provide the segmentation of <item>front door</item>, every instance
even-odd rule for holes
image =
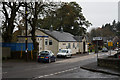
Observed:
[[[83,52],[85,52],[86,47],[85,46],[85,42],[83,42]]]

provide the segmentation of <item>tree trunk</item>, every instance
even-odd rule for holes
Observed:
[[[32,38],[31,38],[33,42],[34,50],[33,49],[34,54],[36,57],[37,60],[38,47],[38,42],[36,40],[36,35],[35,34],[37,23],[38,18],[37,17],[37,10],[38,6],[37,8],[38,3],[36,1],[35,3],[35,11],[34,18],[32,20],[33,24],[31,25],[32,29],[31,34],[32,34]]]

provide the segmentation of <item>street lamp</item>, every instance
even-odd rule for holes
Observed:
[[[25,37],[26,49],[25,51],[26,55],[26,59],[28,62],[28,52],[27,54],[28,50],[28,46],[27,43],[28,43],[27,30],[27,15],[28,17],[27,10],[27,2],[25,2],[25,26],[26,28],[25,33],[26,31]]]

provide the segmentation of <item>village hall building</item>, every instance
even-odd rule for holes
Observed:
[[[73,55],[74,54],[75,54],[79,52],[79,53],[83,53],[88,52],[88,48],[86,38],[81,36],[73,36],[72,34],[62,31],[49,30],[43,29],[37,29],[35,33],[36,35],[36,39],[39,44],[39,52],[45,50],[50,50],[56,55],[60,49],[71,49]],[[19,37],[17,43],[25,43],[25,39],[24,38],[26,37]],[[31,37],[28,37],[28,43],[32,43]]]

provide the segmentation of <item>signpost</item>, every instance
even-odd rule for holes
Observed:
[[[119,46],[119,42],[117,42],[117,48],[118,48],[117,52],[118,54]]]
[[[109,48],[110,46],[110,56],[111,54],[111,47],[113,46],[113,42],[110,40],[108,43]]]
[[[96,48],[97,51],[97,60],[98,58],[98,41],[101,41],[102,39],[102,37],[93,37],[93,41],[97,41],[97,45],[96,43],[97,47],[96,45],[97,49]]]

